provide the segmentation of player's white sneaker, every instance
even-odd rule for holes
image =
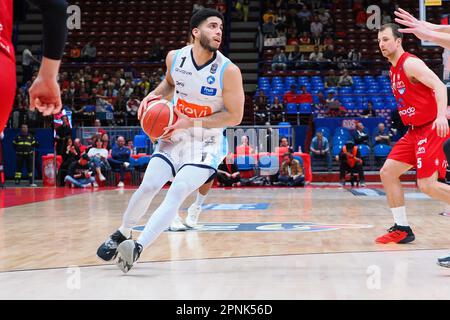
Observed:
[[[190,228],[196,228],[197,226],[198,219],[201,212],[202,211],[201,206],[197,205],[195,204],[197,203],[193,203],[188,209],[188,214],[185,220],[185,225]]]
[[[169,230],[172,231],[186,231],[187,229],[187,227],[182,223],[181,219],[178,214],[174,219],[169,227]]]

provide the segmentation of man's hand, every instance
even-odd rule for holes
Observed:
[[[438,116],[434,122],[433,123],[432,130],[434,130],[436,128],[438,136],[442,138],[443,138],[447,136],[449,132],[449,128],[448,121],[446,117],[447,116]]]
[[[174,111],[177,116],[178,117],[176,122],[171,126],[164,128],[164,130],[165,134],[160,138],[164,139],[170,139],[170,138],[175,130],[180,129],[186,129],[190,128],[194,126],[194,120],[181,112],[175,107],[174,106]]]
[[[57,78],[60,62],[60,60],[55,60],[44,57],[41,64],[38,75],[29,90],[30,100],[30,110],[34,110],[36,108],[46,116],[59,113],[62,107],[60,88],[57,82]]]
[[[403,9],[399,8],[398,10],[393,13],[399,18],[395,18],[395,21],[398,23],[408,27],[409,28],[399,29],[400,32],[405,33],[412,33],[420,39],[425,40],[429,40],[431,37],[431,32],[437,27],[432,24],[425,21],[419,20]]]
[[[150,102],[152,101],[161,99],[163,97],[160,95],[154,95],[153,93],[149,93],[141,102],[137,113],[138,120],[140,120]]]
[[[38,75],[29,90],[30,100],[30,110],[34,110],[36,108],[46,116],[59,113],[62,107],[60,88],[55,78],[45,78],[40,75]]]

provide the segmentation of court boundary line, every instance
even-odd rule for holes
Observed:
[[[368,251],[350,251],[328,252],[299,253],[285,254],[274,254],[264,255],[246,256],[224,257],[196,258],[179,259],[171,260],[157,260],[159,261],[152,260],[142,261],[138,261],[138,264],[164,263],[169,262],[201,261],[209,260],[234,259],[256,258],[296,256],[315,255],[347,254],[356,253],[356,254],[373,253],[407,252],[424,251],[434,251],[445,250],[450,251],[448,247],[446,248],[420,249],[392,250]],[[84,268],[88,268],[106,266],[112,266],[116,263],[108,263],[106,264],[73,265],[54,267],[42,268],[20,269],[14,270],[0,271],[0,275],[2,274],[23,272],[34,271],[45,271],[65,269],[73,267]]]

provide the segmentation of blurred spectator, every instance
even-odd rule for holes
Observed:
[[[307,90],[306,86],[302,85],[304,86],[301,86],[301,92],[298,97],[297,103],[311,103],[312,105],[313,100],[312,96]]]
[[[367,130],[363,124],[364,123],[359,122],[356,124],[356,128],[354,134],[354,140],[356,145],[365,144],[369,145],[369,135]]]
[[[195,12],[204,8],[203,3],[203,1],[202,0],[198,0],[197,2],[193,4],[193,5],[192,13],[196,13]]]
[[[306,5],[303,5],[302,9],[297,13],[297,29],[302,32],[309,30],[310,30],[310,22],[311,12]]]
[[[388,12],[387,12],[383,10],[382,14],[381,25],[391,23],[392,21],[391,17]]]
[[[285,110],[285,106],[284,105],[279,99],[277,95],[275,98],[274,96],[274,100],[270,107],[270,114],[268,118],[269,122],[273,120],[276,121],[280,122],[283,121],[283,115]]]
[[[140,104],[140,102],[138,99],[132,98],[127,101],[126,105],[128,125],[132,125],[131,126],[140,124],[137,118],[137,112],[139,108]]]
[[[27,124],[22,124],[20,132],[13,140],[13,147],[16,153],[16,163],[15,180],[15,184],[19,184],[22,177],[22,170],[24,165],[26,166],[27,174],[29,180],[29,184],[32,185],[33,168],[34,164],[33,160],[33,154],[35,150],[38,146],[37,142],[33,135],[29,133]]]
[[[81,51],[80,47],[76,44],[73,44],[70,49],[69,53],[69,57],[71,61],[76,61],[80,60],[81,56]]]
[[[319,131],[317,133],[316,131],[316,136],[312,139],[310,149],[310,155],[312,160],[315,158],[325,158],[327,162],[327,168],[329,172],[331,171],[332,167],[332,162],[329,143],[327,138],[323,136],[323,132]]]
[[[383,144],[390,145],[391,143],[391,136],[388,129],[386,128],[384,123],[379,123],[373,135],[374,137],[374,141],[375,145],[378,144]]]
[[[367,15],[365,10],[363,9],[365,8],[361,8],[357,13],[356,15],[355,22],[357,27],[362,28],[360,29],[366,28]]]
[[[78,147],[76,147],[73,143],[72,138],[68,138],[67,142],[67,146],[65,151],[62,156],[62,162],[60,167],[58,171],[57,182],[58,180],[58,186],[64,186],[64,180],[66,176],[68,173],[68,169],[72,163],[77,162],[80,158],[81,156],[81,152]]]
[[[303,32],[301,37],[299,39],[300,44],[302,45],[306,45],[311,43],[311,39],[308,32]]]
[[[325,88],[333,87],[337,87],[338,85],[339,79],[336,75],[335,70],[331,69],[328,74],[329,75],[325,77]]]
[[[339,79],[338,86],[351,86],[353,85],[353,81],[352,77],[351,77],[346,69],[344,69],[342,74]]]
[[[76,138],[73,142],[75,147],[78,149],[76,150],[80,150],[80,153],[81,155],[85,153],[87,149],[87,147],[81,143],[81,139],[80,138]]]
[[[351,66],[351,67],[356,68],[361,66],[360,62],[361,58],[361,52],[359,52],[356,48],[352,47],[348,55],[348,60]]]
[[[287,152],[283,154],[283,161],[280,169],[280,173],[278,178],[279,184],[287,186],[305,186],[304,170],[302,166],[298,160],[294,159],[292,153]]]
[[[249,0],[241,0],[242,2],[242,19],[245,23],[246,22],[248,21],[249,9]]]
[[[137,150],[134,146],[133,140],[129,139],[128,141],[127,139],[127,146],[130,150],[131,151],[131,155],[135,155],[137,154]]]
[[[376,117],[377,115],[375,109],[373,109],[373,103],[370,101],[369,101],[366,109],[360,114],[357,115],[360,117],[368,118],[371,117]]]
[[[97,133],[101,134],[102,135],[106,133],[106,131],[102,128],[101,124],[101,120],[99,119],[95,119],[94,123],[94,127],[97,128]]]
[[[275,152],[279,154],[283,154],[287,152],[292,153],[294,152],[293,147],[289,145],[289,142],[287,137],[281,137],[279,147],[275,148]]]
[[[158,37],[157,39],[156,37],[155,42],[151,47],[149,51],[149,61],[151,62],[155,62],[163,60],[165,56],[165,48],[166,47],[162,46],[161,41]]]
[[[334,49],[335,48],[331,45],[326,45],[323,53],[323,57],[325,61],[331,62],[335,60]]]
[[[107,133],[103,133],[101,136],[102,146],[102,148],[104,148],[108,150],[108,151],[111,150],[110,142],[109,139],[109,135]]]
[[[31,79],[33,75],[34,69],[34,65],[36,64],[40,64],[40,61],[36,58],[35,58],[30,50],[31,49],[25,48],[22,54],[22,71],[23,69],[22,83],[25,83]]]
[[[67,145],[67,141],[70,136],[71,139],[72,135],[72,130],[67,116],[64,116],[60,119],[62,119],[63,124],[56,129],[56,131],[55,140],[57,144],[56,146],[57,154],[62,156],[66,149]]]
[[[236,149],[236,154],[239,155],[247,155],[252,154],[254,153],[254,149],[249,145],[249,137],[247,136],[242,136],[241,139],[241,145],[237,146]]]
[[[327,46],[332,45],[330,46],[334,46],[334,41],[330,34],[327,34],[324,39],[323,44],[323,45]]]
[[[347,141],[347,142],[343,147],[339,155],[336,156],[336,160],[340,162],[340,182],[343,187],[345,184],[345,175],[347,172],[358,173],[359,177],[359,185],[364,188],[365,184],[365,181],[363,167],[363,163],[360,152],[357,146],[351,141]]]
[[[290,52],[288,56],[288,62],[291,67],[296,68],[301,64],[301,61],[303,56],[301,52],[300,53],[300,48],[299,46],[295,46],[294,51]]]
[[[344,47],[338,47],[340,48],[336,51],[335,52],[335,62],[337,62],[337,65],[339,69],[345,69],[347,65],[348,54]]]
[[[393,135],[394,136],[392,140],[395,141],[399,139],[405,135],[408,129],[408,126],[405,126],[400,116],[397,108],[391,112],[391,131]]]
[[[309,61],[315,62],[319,62],[323,61],[323,56],[322,52],[319,51],[319,46],[315,45],[317,46],[314,46],[314,51],[310,54],[309,59]]]
[[[270,21],[274,22],[276,17],[272,9],[268,9],[263,15],[263,20],[264,24]]]
[[[274,18],[273,17],[269,17],[268,21],[263,24],[262,28],[262,32],[265,37],[267,37],[271,38],[276,36],[276,26],[273,21]]]
[[[276,50],[276,54],[273,56],[271,68],[273,69],[271,70],[276,70],[280,68],[283,70],[286,70],[287,68],[287,59],[283,49],[282,50],[279,46]]]
[[[320,21],[318,16],[315,16],[312,21],[310,26],[310,30],[313,38],[316,45],[320,44],[323,30],[323,25]]]
[[[327,97],[326,101],[327,113],[330,117],[340,117],[344,116],[346,110],[345,109],[341,104],[338,99],[335,98],[334,93],[332,90],[330,93],[329,91]]]
[[[290,91],[286,92],[283,97],[283,101],[285,104],[292,103],[297,103],[298,99],[298,95],[296,92],[296,86],[295,84],[291,84],[290,89]]]
[[[108,151],[102,147],[102,141],[97,138],[94,142],[94,146],[89,149],[88,155],[90,159],[89,164],[92,170],[96,172],[98,176],[100,181],[105,181],[106,179],[102,172],[105,172],[111,168],[107,160],[108,156]]]
[[[263,90],[260,90],[254,101],[254,113],[255,117],[258,117],[261,121],[265,121],[267,114],[266,116],[268,106],[268,102],[264,92]]]
[[[96,48],[93,44],[92,41],[89,41],[83,48],[81,51],[81,59],[84,61],[88,61],[90,62],[95,61],[96,56],[97,52]]]
[[[69,167],[68,171],[68,175],[65,177],[65,181],[71,184],[72,187],[84,188],[94,185],[95,179],[92,175],[88,164],[89,160],[89,155],[85,154],[76,162],[72,163]]]
[[[227,6],[225,0],[218,0],[216,1],[216,5],[215,9],[223,14],[225,14],[227,9]]]
[[[124,187],[125,171],[130,165],[130,157],[131,153],[130,149],[125,146],[125,140],[123,136],[119,136],[117,139],[117,145],[112,148],[112,152],[111,154],[112,158],[108,158],[108,162],[113,170],[119,170],[120,174],[120,180],[117,186],[120,187]]]
[[[227,156],[219,166],[217,172],[217,176],[218,186],[230,187],[239,186],[241,185],[240,180],[240,174],[237,166],[234,162],[234,157],[232,153],[229,153]]]

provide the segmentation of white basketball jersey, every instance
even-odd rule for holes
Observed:
[[[192,118],[199,118],[211,115],[224,109],[224,104],[222,95],[223,83],[223,75],[226,68],[231,61],[220,52],[216,51],[210,61],[199,67],[193,58],[192,45],[189,45],[176,51],[172,63],[170,72],[175,84],[175,89],[173,99],[173,104],[183,113]],[[222,134],[224,128],[215,128],[211,129],[203,129],[203,135],[208,136]]]

